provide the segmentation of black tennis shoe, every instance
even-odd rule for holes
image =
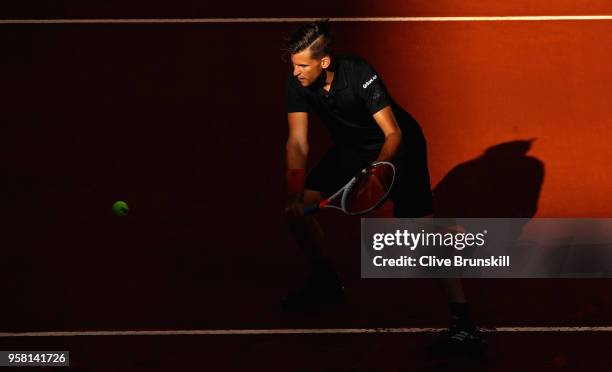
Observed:
[[[480,358],[484,356],[488,348],[488,344],[482,335],[478,327],[461,327],[457,325],[452,325],[449,330],[440,335],[429,348],[430,355],[437,358],[453,354],[462,354],[472,358]]]

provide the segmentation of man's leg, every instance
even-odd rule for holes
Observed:
[[[471,319],[467,302],[462,282],[460,278],[441,278],[438,281],[443,289],[448,302],[451,315],[451,325],[448,330],[431,345],[430,350],[432,356],[437,357],[459,352],[475,357],[479,357],[486,352],[487,344],[481,335],[479,329],[474,324]],[[401,191],[394,195],[394,213],[396,217],[408,217],[421,216],[418,218],[434,218],[433,213],[417,213],[408,209],[415,203],[410,203],[409,198],[403,198]],[[414,195],[423,194],[421,199],[426,200],[430,193],[425,191],[415,191]],[[427,204],[421,210],[431,210]],[[403,204],[408,208],[402,209]],[[410,187],[404,187],[403,191]],[[410,196],[411,192],[406,194]],[[424,186],[422,189],[427,190]]]
[[[466,298],[462,281],[460,278],[442,278],[438,280],[443,289],[449,304],[450,311],[453,324],[460,324],[473,329],[473,324],[470,317]],[[423,218],[435,218],[433,213],[422,217]]]
[[[337,274],[333,268],[325,249],[325,240],[323,231],[315,215],[292,219],[289,222],[289,227],[299,247],[306,256],[311,266],[311,275],[305,284],[301,289],[290,294],[283,301],[282,305],[287,310],[306,310],[318,307],[322,305],[340,303],[343,299],[343,290]],[[304,190],[304,205],[310,205],[319,202],[322,198],[321,193],[313,190]]]
[[[433,356],[441,356],[457,352],[462,352],[475,357],[479,357],[485,353],[488,345],[473,322],[469,312],[469,308],[464,290],[463,283],[461,278],[442,278],[438,280],[444,291],[449,304],[449,308],[451,316],[451,325],[448,331],[433,344],[430,350]],[[432,215],[427,217],[434,217]]]
[[[439,279],[448,299],[452,322],[448,330],[431,345],[430,350],[432,356],[437,357],[459,352],[474,357],[481,357],[487,350],[487,343],[482,336],[479,329],[471,320],[462,282],[460,278]]]
[[[311,263],[321,260],[324,260],[324,237],[322,229],[315,216],[313,215],[301,217],[289,220],[289,224],[292,234],[301,250],[307,257]],[[310,190],[304,190],[304,205],[306,206],[318,203],[322,198],[320,191]]]
[[[442,279],[439,279],[448,300],[453,324],[460,325],[461,327],[470,329],[474,327],[469,314],[467,302],[462,283],[461,278],[446,278]]]

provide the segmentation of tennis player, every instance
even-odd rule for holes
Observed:
[[[311,276],[302,288],[289,294],[282,302],[286,310],[303,310],[342,302],[344,293],[339,277],[325,253],[323,232],[315,216],[304,216],[304,207],[318,202],[326,195],[339,189],[360,170],[376,161],[391,161],[396,167],[396,181],[390,194],[394,216],[400,218],[418,218],[432,215],[432,196],[426,156],[426,141],[419,125],[412,116],[398,105],[389,94],[381,76],[362,58],[333,55],[332,38],[326,20],[302,25],[288,38],[287,51],[291,58],[292,70],[287,82],[287,107],[289,132],[286,148],[288,199],[285,211],[289,224],[299,246],[308,256],[312,265]],[[432,346],[431,352],[439,355],[455,351],[471,351],[482,347],[485,343],[478,329],[471,321],[461,282],[457,279],[447,279],[442,281],[449,299],[452,322],[448,332]],[[308,135],[308,121],[310,113],[314,113],[326,124],[334,144],[319,163],[306,176],[307,158],[309,150]]]

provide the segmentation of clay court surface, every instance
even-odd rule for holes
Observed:
[[[481,1],[468,4],[379,1],[374,7],[362,2],[338,2],[301,10],[280,3],[199,5],[181,1],[173,5],[108,3],[95,5],[65,2],[55,7],[0,6],[0,35],[3,50],[2,124],[0,145],[5,201],[2,270],[3,303],[0,320],[0,350],[70,350],[73,370],[339,371],[514,370],[609,371],[612,364],[612,310],[608,279],[467,279],[466,287],[474,317],[489,331],[490,353],[482,362],[460,358],[431,361],[423,349],[437,332],[447,326],[447,312],[441,290],[432,280],[361,279],[359,269],[359,221],[326,210],[321,217],[348,293],[346,305],[316,314],[283,314],[277,301],[306,277],[306,266],[282,222],[286,127],[284,85],[290,66],[281,60],[282,39],[298,24],[290,18],[331,16],[339,52],[360,55],[371,61],[395,99],[418,119],[427,138],[432,187],[447,198],[437,202],[447,210],[460,210],[469,202],[482,217],[612,217],[609,137],[612,129],[612,48],[612,17],[580,19],[586,15],[612,16],[609,2],[523,1],[493,5]],[[312,161],[321,156],[329,144],[325,130],[316,119],[311,124]],[[125,218],[112,215],[109,208],[115,200],[126,200],[132,209]],[[506,149],[493,166],[483,161],[489,148]],[[120,335],[115,331],[169,331],[167,335]],[[46,334],[23,336],[23,332],[77,332],[72,335]],[[534,161],[543,166],[542,183],[534,172]],[[529,16],[533,19],[486,19],[490,17]],[[234,20],[241,17],[264,18],[259,21]],[[354,328],[372,331],[341,334]],[[410,330],[389,333],[378,328]],[[229,330],[222,334],[204,334],[216,330]],[[183,336],[180,331],[202,331]]]

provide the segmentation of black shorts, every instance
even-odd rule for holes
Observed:
[[[392,161],[396,168],[396,178],[389,197],[393,201],[394,216],[398,218],[414,218],[426,216],[432,213],[432,197],[429,174],[427,164],[427,152],[424,138],[417,141],[412,140],[410,144],[402,143],[396,158]],[[338,190],[362,169],[371,164],[379,156],[379,150],[368,151],[358,150],[347,145],[335,144],[309,173],[306,180],[306,188],[324,193],[332,193]]]

